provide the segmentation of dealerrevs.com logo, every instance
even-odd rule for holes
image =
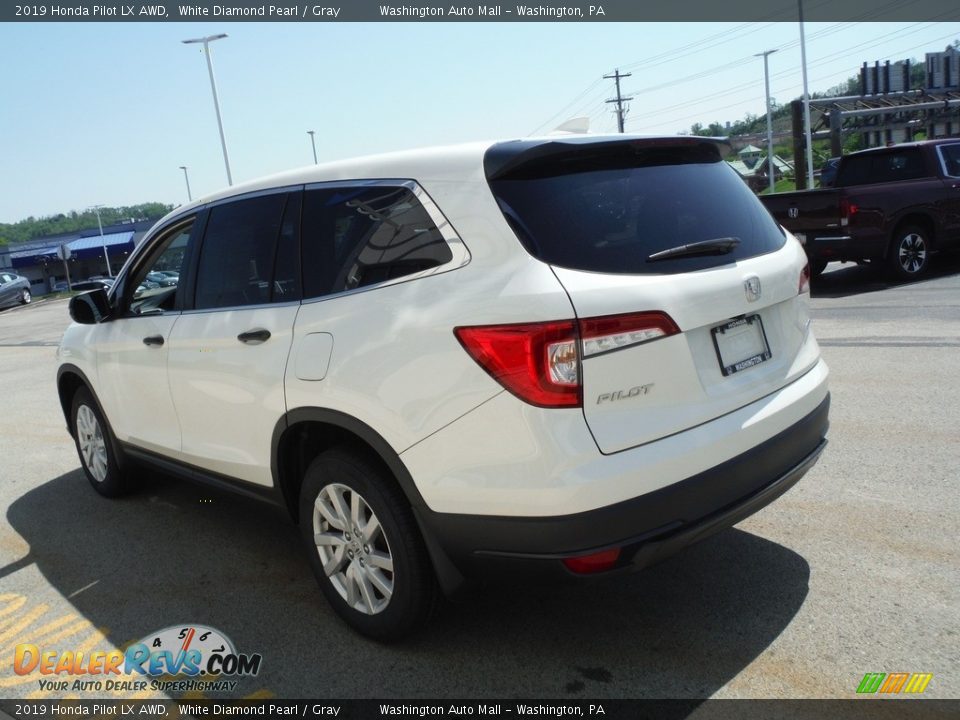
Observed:
[[[14,656],[14,672],[20,676],[37,672],[40,689],[50,691],[142,691],[148,689],[164,692],[211,691],[233,691],[239,682],[232,678],[257,676],[263,659],[261,655],[238,653],[230,638],[214,628],[192,624],[169,627],[147,636],[122,651],[118,650],[89,652],[41,648],[29,643],[17,644]]]

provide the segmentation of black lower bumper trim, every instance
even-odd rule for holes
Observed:
[[[419,510],[418,515],[436,562],[438,552],[466,578],[500,574],[507,565],[522,565],[527,573],[531,564],[548,565],[563,572],[560,558],[616,547],[622,548],[618,568],[633,569],[646,566],[717,531],[735,524],[768,504],[792,487],[814,465],[826,444],[830,398],[829,394],[813,412],[787,429],[758,446],[714,468],[677,483],[618,504],[578,514],[554,517],[510,517],[445,514]]]

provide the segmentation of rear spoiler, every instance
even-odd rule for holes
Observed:
[[[519,140],[497,143],[490,147],[484,155],[484,171],[489,182],[513,175],[523,166],[538,165],[552,161],[562,162],[579,157],[601,154],[613,157],[633,151],[674,148],[686,150],[699,149],[715,156],[719,160],[733,152],[728,138],[691,136],[648,137],[644,136],[596,137],[598,136],[555,137],[531,140]]]

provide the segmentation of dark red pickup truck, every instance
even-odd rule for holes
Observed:
[[[761,196],[761,200],[779,223],[796,236],[804,244],[813,274],[819,274],[830,260],[882,263],[898,278],[907,279],[919,277],[928,270],[931,251],[960,247],[960,138],[910,143],[856,152],[842,158],[833,188]]]

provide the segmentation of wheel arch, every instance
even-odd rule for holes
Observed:
[[[316,407],[305,407],[288,411],[276,424],[272,437],[271,469],[275,485],[280,491],[291,517],[297,522],[300,485],[305,471],[310,462],[323,451],[335,446],[348,446],[367,453],[370,459],[380,464],[397,483],[407,499],[415,509],[426,508],[424,501],[400,456],[383,437],[367,424],[352,416],[335,410]]]
[[[79,388],[84,387],[90,392],[102,415],[106,417],[103,412],[102,405],[86,375],[77,366],[70,364],[64,364],[59,367],[57,375],[57,387],[60,403],[69,433],[73,436],[74,432],[72,413],[72,404],[74,395]]]
[[[464,577],[451,561],[435,537],[428,520],[432,514],[400,456],[378,432],[362,421],[348,414],[325,408],[305,407],[288,411],[276,424],[272,438],[271,469],[275,487],[294,523],[299,524],[299,496],[304,474],[310,462],[322,452],[335,446],[353,447],[367,453],[367,457],[381,466],[389,477],[393,478],[410,504],[428,551],[440,586],[448,597],[454,597],[465,585]]]

